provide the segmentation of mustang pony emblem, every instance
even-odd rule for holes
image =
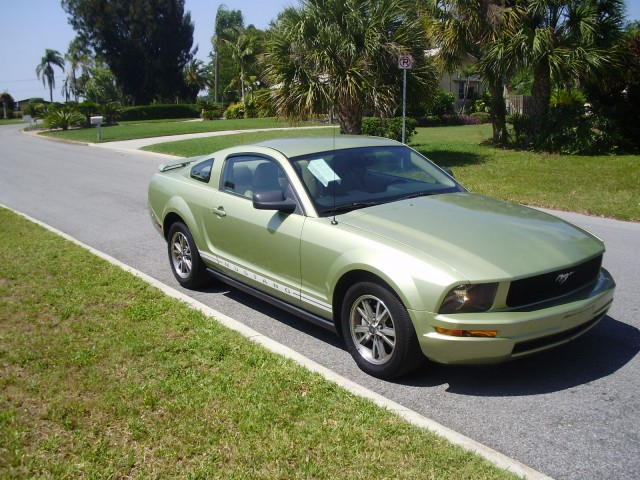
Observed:
[[[559,285],[563,285],[569,278],[573,273],[576,273],[573,271],[570,272],[561,274],[557,276],[555,280]]]

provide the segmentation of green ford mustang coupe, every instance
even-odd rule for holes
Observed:
[[[376,377],[393,378],[418,368],[426,358],[441,363],[492,363],[516,358],[562,344],[584,333],[604,317],[612,302],[615,282],[601,265],[605,246],[598,238],[573,225],[545,213],[466,191],[452,176],[404,144],[378,138],[340,136],[335,138],[284,139],[230,148],[209,155],[162,164],[149,185],[149,207],[153,223],[167,241],[169,262],[179,284],[193,289],[212,276],[341,335],[359,368]]]

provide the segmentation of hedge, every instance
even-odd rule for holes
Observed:
[[[200,118],[201,109],[196,104],[167,104],[165,105],[157,104],[155,105],[146,105],[142,106],[126,107],[119,119],[123,121],[148,120],[174,119],[179,118]]]
[[[363,135],[377,136],[386,137],[398,141],[402,141],[402,117],[387,118],[383,119],[376,117],[365,117],[362,121],[361,131]],[[418,122],[414,119],[410,117],[405,117],[405,141],[409,143],[409,140],[415,133]]]

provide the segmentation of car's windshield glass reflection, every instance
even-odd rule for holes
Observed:
[[[292,158],[291,162],[320,214],[329,214],[388,202],[411,197],[465,191],[458,183],[427,159],[409,148],[402,146],[387,146],[346,149],[315,154]]]

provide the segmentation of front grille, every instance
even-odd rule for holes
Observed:
[[[507,304],[509,308],[514,308],[541,302],[571,293],[595,281],[601,269],[602,255],[575,266],[533,277],[526,278],[512,282],[507,297]]]

